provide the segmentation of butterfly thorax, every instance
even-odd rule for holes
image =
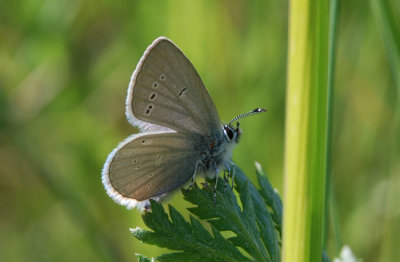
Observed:
[[[238,126],[235,128],[229,125],[222,125],[222,132],[217,134],[211,135],[206,138],[207,143],[201,143],[201,145],[207,145],[202,147],[200,151],[200,162],[198,168],[198,172],[203,174],[210,178],[213,178],[223,169],[231,162],[232,152],[235,146],[239,141],[240,136],[241,132]]]

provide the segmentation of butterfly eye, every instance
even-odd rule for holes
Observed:
[[[227,126],[224,125],[223,127],[225,136],[227,137],[230,142],[234,137],[234,132],[231,127]]]

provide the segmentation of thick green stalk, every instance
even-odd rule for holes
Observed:
[[[333,115],[334,87],[334,81],[336,60],[337,40],[337,27],[339,23],[339,12],[340,0],[330,0],[329,29],[328,66],[328,111],[327,115],[328,119],[327,138],[326,168],[326,183],[325,214],[324,237],[323,248],[326,249],[327,234],[329,222],[331,217],[333,235],[336,246],[336,253],[339,254],[342,246],[339,225],[338,216],[335,204],[335,196],[331,181],[331,155]]]
[[[289,26],[288,79],[286,106],[285,163],[284,221],[283,228],[283,261],[321,261],[322,251],[324,215],[327,130],[327,84],[328,32],[328,1],[308,0],[294,0],[290,2]]]

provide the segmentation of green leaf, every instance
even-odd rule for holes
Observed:
[[[237,235],[229,240],[236,245],[241,247],[257,261],[271,261],[269,254],[261,238],[261,234],[254,213],[254,209],[247,182],[240,193],[240,197],[242,202],[243,210],[240,208],[235,195],[230,188],[225,191],[223,183],[219,183],[217,198],[217,204],[213,204],[213,187],[207,187],[202,190],[196,187],[192,190],[187,192],[183,191],[186,200],[197,206],[188,210],[201,219],[205,220],[211,224],[220,231],[231,231]]]
[[[247,183],[248,184],[252,198],[252,201],[255,207],[255,213],[258,225],[260,229],[262,239],[269,252],[272,261],[280,261],[280,248],[278,236],[274,228],[280,229],[282,226],[281,219],[274,224],[273,219],[265,204],[266,202],[269,207],[273,209],[271,205],[263,198],[255,187],[248,179],[246,175],[237,167],[236,168],[235,181],[237,185],[237,189],[240,193]],[[279,195],[275,195],[279,200],[280,203]],[[269,180],[265,177],[268,183],[269,185]],[[282,211],[280,208],[280,215]]]
[[[159,261],[280,261],[280,239],[279,234],[282,227],[282,204],[278,194],[272,187],[260,166],[256,168],[261,189],[257,189],[240,169],[236,167],[232,167],[235,171],[236,190],[240,199],[239,203],[234,191],[222,182],[218,182],[216,200],[214,204],[214,186],[206,184],[201,190],[195,183],[190,191],[182,189],[183,198],[195,206],[187,209],[210,226],[211,232],[204,227],[194,216],[190,215],[190,222],[186,221],[182,215],[173,207],[169,205],[169,216],[160,204],[151,200],[151,212],[146,212],[143,216],[144,223],[153,231],[149,231],[138,228],[131,230],[135,237],[146,243],[170,249],[178,252],[163,254],[155,259]],[[234,236],[226,238],[220,233],[224,231],[234,232]]]
[[[258,181],[259,184],[261,188],[259,191],[268,206],[270,206],[273,212],[272,214],[272,218],[280,234],[281,234],[282,228],[282,202],[278,193],[272,186],[269,181],[266,175],[262,169],[260,164],[256,162],[256,170]]]
[[[155,201],[151,201],[151,206],[152,212],[148,212],[143,215],[143,219],[145,223],[153,232],[138,228],[131,230],[132,234],[140,240],[149,244],[155,245],[173,250],[178,250],[183,252],[166,254],[156,258],[159,261],[244,261],[249,261],[232,243],[222,237],[218,231],[213,228],[213,233],[214,237],[201,225],[199,221],[192,217],[190,219],[192,223],[188,223],[172,206],[169,206],[170,219],[161,205]],[[197,186],[194,187],[199,190]]]

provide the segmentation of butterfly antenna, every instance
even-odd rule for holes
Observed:
[[[255,114],[263,112],[265,112],[268,110],[261,108],[257,108],[249,112],[241,114],[232,119],[228,124],[229,127],[233,122],[245,117]]]

